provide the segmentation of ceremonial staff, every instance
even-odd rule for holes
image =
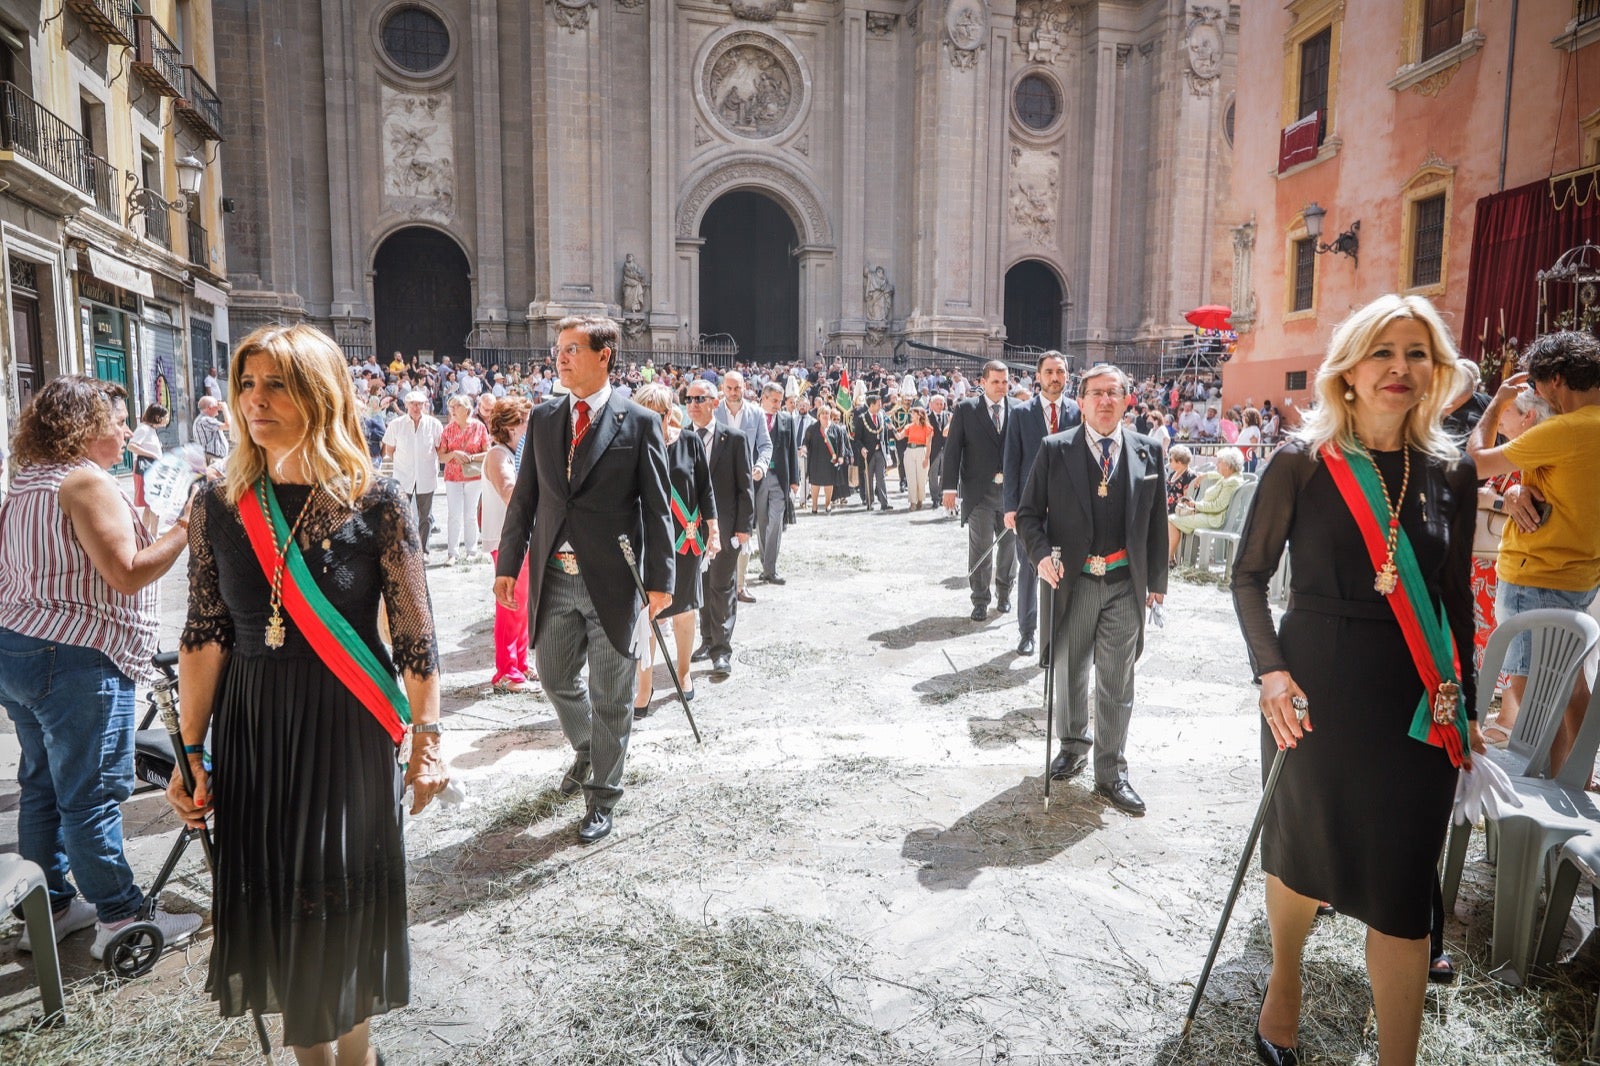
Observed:
[[[1055,586],[1045,582],[1046,592],[1045,596],[1046,606],[1042,621],[1044,632],[1040,645],[1040,664],[1045,670],[1043,703],[1047,726],[1047,737],[1044,782],[1044,810],[1048,812],[1050,800],[1051,768],[1053,744],[1053,710],[1055,693],[1053,659]],[[1062,551],[1061,547],[1052,547],[1050,556],[1053,572],[1058,572]]]
[[[1194,1020],[1244,878],[1253,855],[1288,749],[1282,746],[1275,757],[1264,786],[1262,796],[1217,927],[1185,1018],[1183,1036],[1186,1036]],[[1291,700],[1297,719],[1303,721],[1307,714],[1308,704],[1305,698],[1297,696]]]
[[[697,743],[703,743],[687,699],[680,683],[676,669],[657,620],[649,615],[649,597],[637,568],[635,555],[627,534],[620,534],[617,540],[643,602],[643,607],[674,686],[677,695],[687,717]]]
[[[999,544],[1011,530],[1002,527],[991,546],[969,570],[967,577],[970,578],[994,553]]]

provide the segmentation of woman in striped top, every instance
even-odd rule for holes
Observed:
[[[115,383],[74,375],[54,379],[41,390],[21,416],[14,445],[17,471],[11,493],[0,506],[0,703],[15,723],[20,746],[18,835],[21,854],[46,871],[58,939],[99,921],[90,954],[98,960],[115,932],[135,918],[145,901],[124,855],[120,802],[130,795],[133,783],[135,681],[154,679],[151,658],[157,647],[156,581],[170,568],[186,544],[188,511],[163,535],[154,539],[108,470],[121,461],[128,438],[126,391]],[[169,945],[184,941],[200,926],[200,915],[158,913],[154,916]],[[22,950],[32,949],[24,933]]]

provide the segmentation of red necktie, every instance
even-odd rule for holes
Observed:
[[[773,426],[774,416],[769,413],[766,418],[767,427],[770,435]]]
[[[1052,403],[1049,408],[1050,414],[1050,433],[1054,434],[1058,432],[1058,415],[1059,411],[1057,403]]]
[[[585,435],[590,425],[589,406],[585,401],[577,400],[573,406],[576,413],[576,423],[574,429],[572,441],[572,451],[575,452]]]

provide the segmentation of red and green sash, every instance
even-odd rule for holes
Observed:
[[[1400,529],[1395,559],[1399,580],[1395,591],[1386,597],[1402,631],[1425,690],[1408,731],[1412,738],[1445,749],[1455,767],[1462,766],[1467,744],[1467,728],[1464,698],[1457,698],[1453,720],[1440,724],[1432,712],[1442,684],[1459,685],[1460,666],[1442,606],[1432,601],[1407,533]],[[1388,558],[1385,534],[1379,513],[1387,514],[1387,501],[1369,455],[1353,450],[1346,452],[1329,442],[1321,454],[1340,493],[1359,528],[1376,572]]]
[[[669,507],[671,513],[681,530],[674,543],[675,551],[680,554],[701,555],[704,549],[704,539],[701,531],[699,509],[689,511],[676,487],[672,487]]]
[[[411,719],[407,698],[392,673],[384,669],[373,652],[317,586],[281,510],[270,479],[263,477],[257,487],[270,506],[271,527],[256,491],[247,494],[239,500],[241,522],[269,584],[277,564],[276,543],[288,542],[282,586],[282,605],[324,664],[381,724],[398,746]]]

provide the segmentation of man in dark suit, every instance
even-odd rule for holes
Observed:
[[[557,323],[556,363],[568,398],[540,405],[529,415],[528,453],[507,506],[494,587],[497,602],[516,611],[515,586],[525,555],[531,557],[528,573],[530,631],[542,684],[577,755],[559,787],[566,796],[584,788],[588,805],[578,839],[590,844],[612,831],[612,809],[622,794],[623,767],[632,721],[639,595],[618,541],[625,534],[633,546],[648,596],[651,618],[671,603],[675,560],[668,508],[669,483],[661,420],[655,413],[616,395],[608,381],[620,327],[607,317],[574,316]],[[587,687],[579,675],[586,663],[589,670]]]
[[[754,512],[754,495],[751,460],[745,436],[738,429],[713,417],[718,398],[709,382],[694,381],[687,388],[687,404],[692,431],[699,434],[706,449],[721,538],[720,550],[711,560],[704,577],[703,606],[700,613],[701,647],[691,658],[712,661],[712,678],[725,678],[731,671],[731,641],[737,612],[736,577],[738,558],[750,539]]]
[[[943,481],[942,474],[943,454],[951,416],[947,406],[946,398],[941,394],[934,394],[928,399],[929,417],[929,424],[932,431],[929,441],[929,491],[932,499],[941,500]]]
[[[755,509],[763,581],[781,586],[787,582],[777,573],[777,563],[792,492],[797,492],[801,478],[798,451],[799,438],[795,415],[783,410],[784,388],[774,381],[764,385],[761,396],[761,407],[771,445],[770,461],[765,476],[756,482]]]
[[[1007,529],[1016,531],[1015,518],[1022,490],[1033,467],[1040,443],[1048,435],[1074,428],[1081,423],[1080,407],[1066,394],[1067,372],[1065,359],[1059,351],[1047,351],[1040,356],[1035,370],[1040,392],[1033,399],[1016,407],[1007,427],[1003,463],[1004,522]],[[1014,544],[1018,560],[1017,602],[1019,633],[1018,654],[1026,656],[1034,653],[1037,622],[1037,594],[1036,573],[1019,538]]]
[[[892,510],[887,497],[884,436],[885,425],[881,394],[869,391],[863,410],[856,412],[854,429],[855,445],[861,477],[861,493],[863,502],[870,512],[873,501],[877,501],[882,512]]]
[[[1165,496],[1161,444],[1120,425],[1130,381],[1120,369],[1104,364],[1085,371],[1078,394],[1084,423],[1076,429],[1044,439],[1015,516],[1018,532],[1040,577],[1055,590],[1049,668],[1053,670],[1056,696],[1053,711],[1062,744],[1050,768],[1052,779],[1071,778],[1088,765],[1088,679],[1091,660],[1096,678],[1093,737],[1095,792],[1126,813],[1143,814],[1146,806],[1128,781],[1125,744],[1134,696],[1134,662],[1142,652],[1146,609],[1163,601],[1168,579]],[[1061,549],[1060,563],[1051,562],[1051,547]]]
[[[994,359],[985,365],[979,394],[957,403],[951,418],[943,459],[943,503],[946,510],[955,510],[959,496],[961,521],[967,526],[969,542],[968,564],[974,622],[986,620],[992,577],[999,613],[1008,612],[1017,556],[1008,544],[996,544],[996,537],[1006,533],[1003,521],[1003,448],[1005,428],[1012,410],[1009,392],[1009,371],[1005,363]]]

